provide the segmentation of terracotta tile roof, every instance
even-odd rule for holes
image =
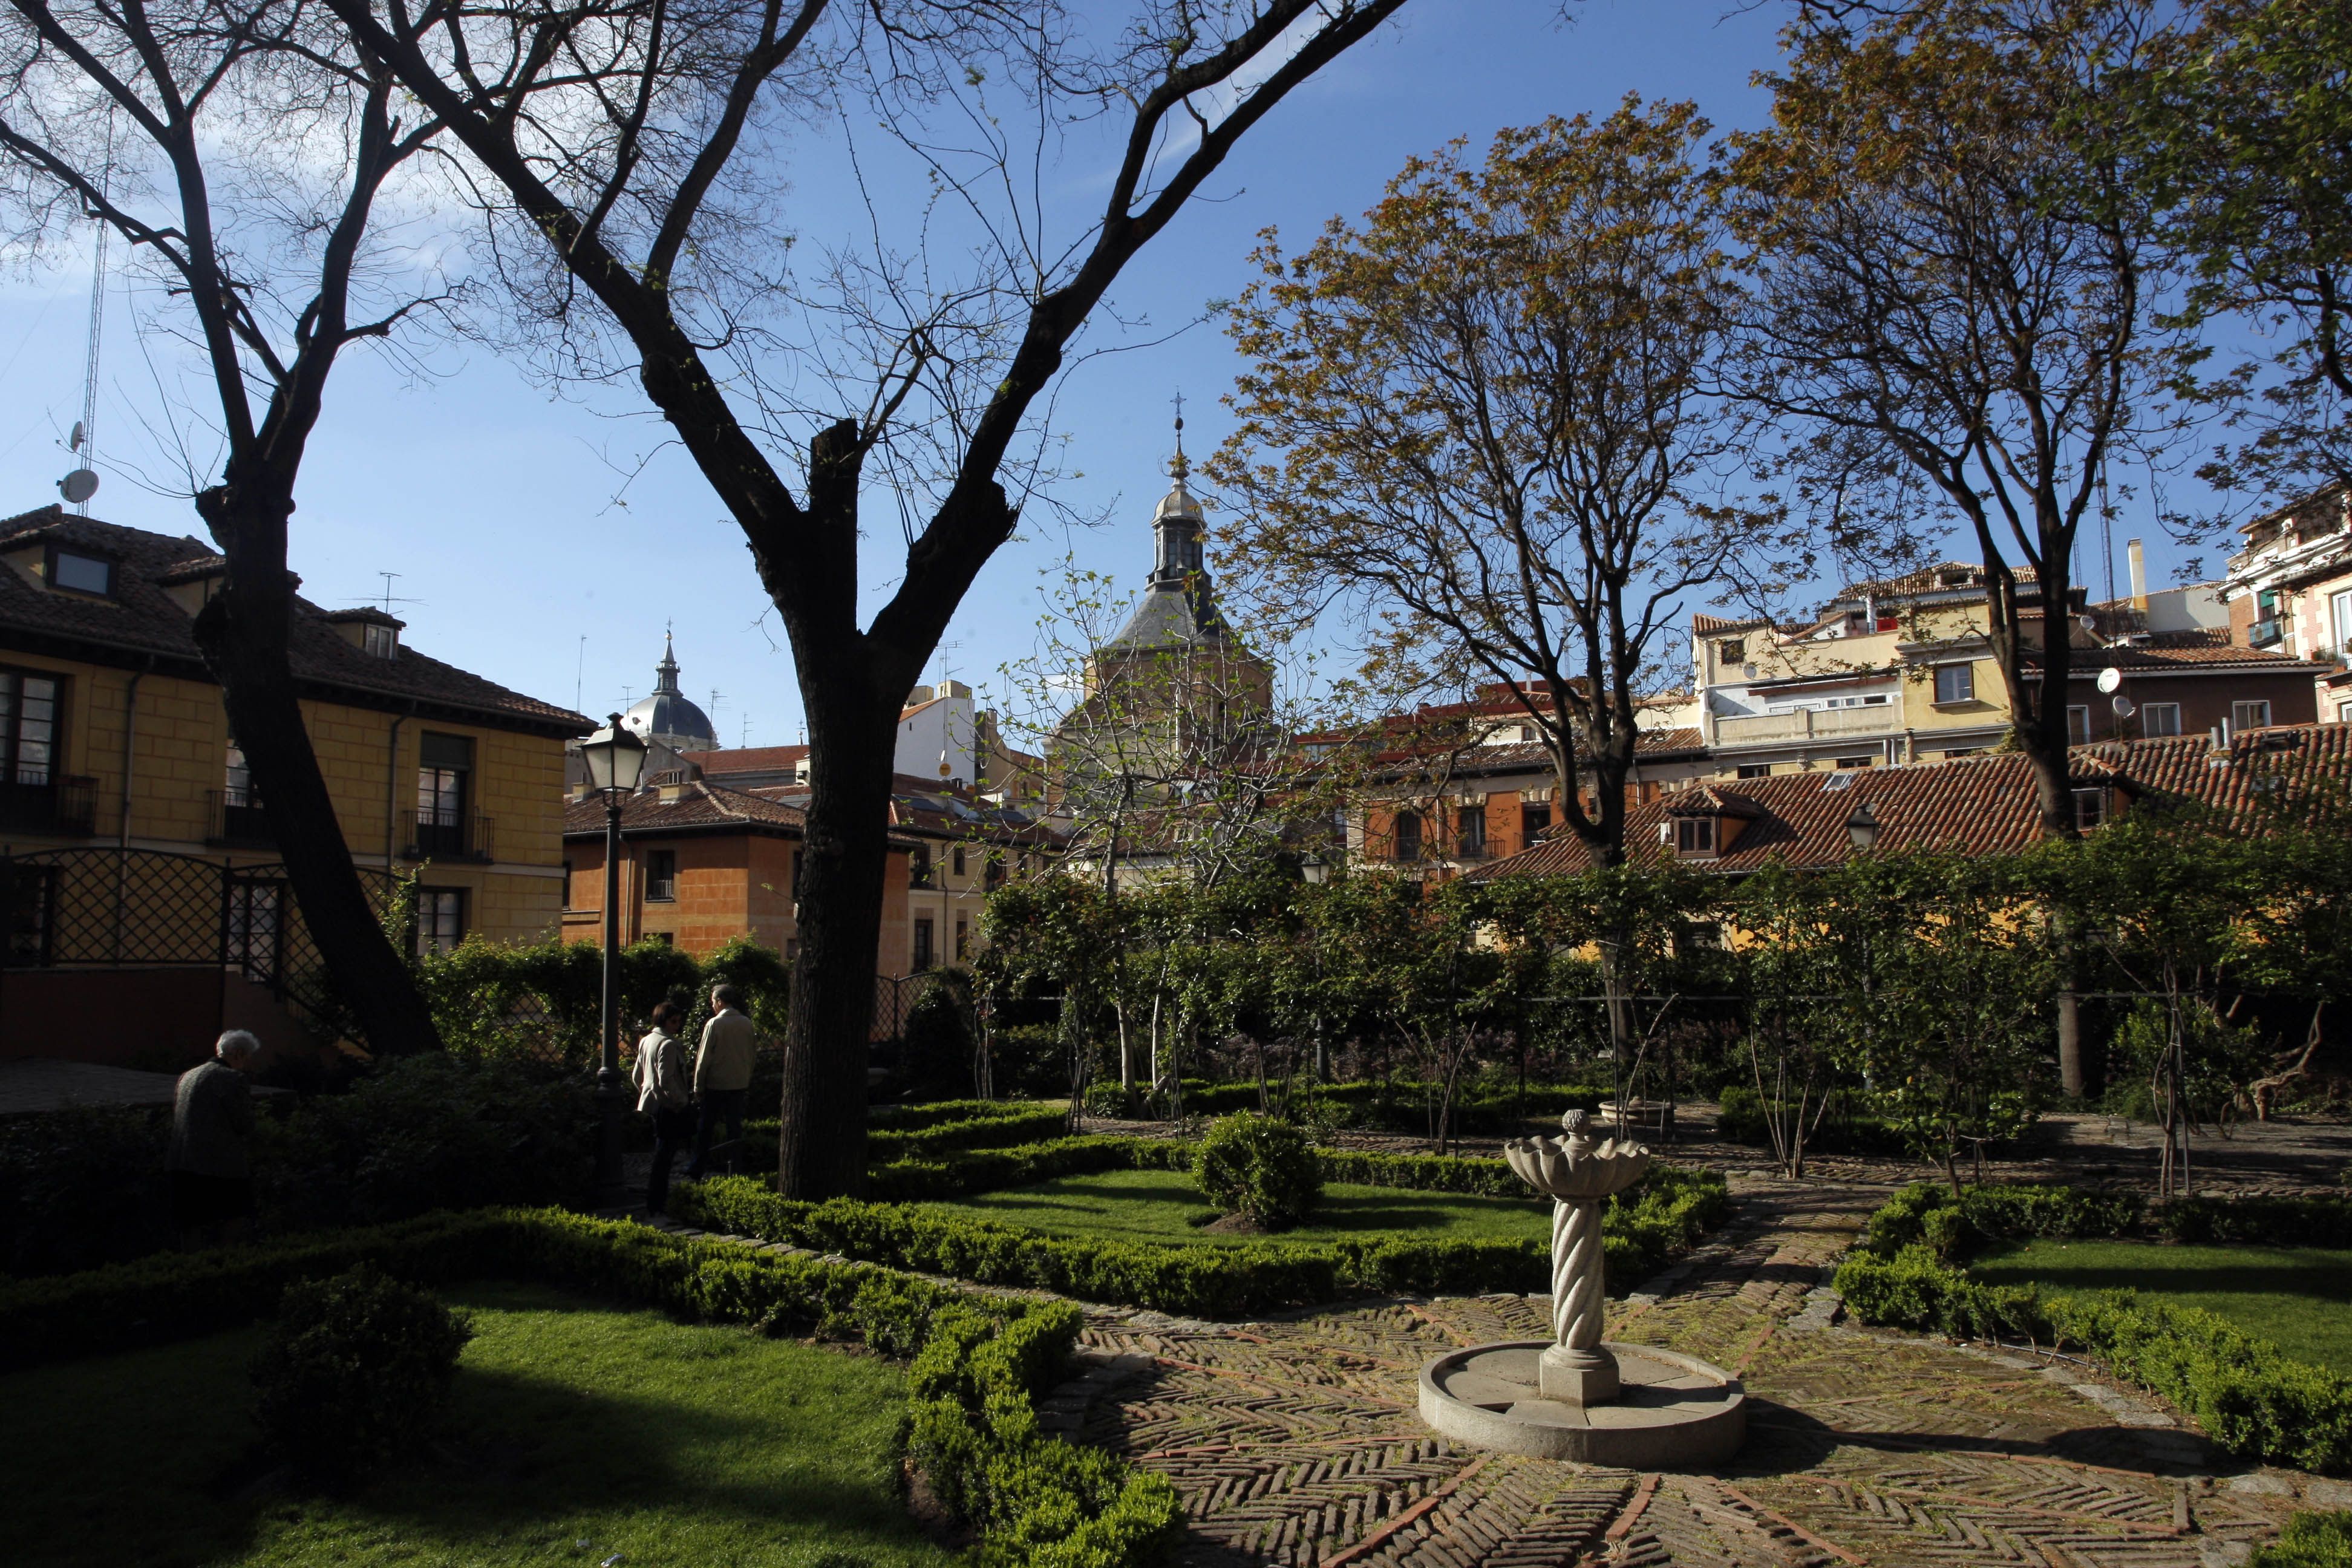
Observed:
[[[2095,678],[2099,669],[2110,664],[2124,669],[2151,670],[2225,667],[2249,673],[2258,670],[2308,671],[2312,668],[2294,657],[2219,642],[2205,632],[2153,634],[2146,644],[2078,648],[2070,664],[2070,677]],[[2021,662],[2027,668],[2040,667],[2033,650],[2025,650]]]
[[[911,839],[938,838],[1024,844],[1051,848],[1062,847],[1066,837],[1019,807],[997,805],[905,775],[895,775],[892,806],[892,827]],[[740,792],[800,809],[810,797],[805,785],[769,785]]]
[[[1397,749],[1376,753],[1370,761],[1378,773],[1394,774],[1411,764],[1427,764],[1444,758],[1444,771],[1455,776],[1477,776],[1549,769],[1553,765],[1549,751],[1538,742],[1503,744],[1477,743],[1451,748],[1435,745],[1415,750]],[[1688,726],[1667,730],[1639,731],[1635,751],[1637,760],[1657,761],[1695,759],[1707,754],[1701,731]]]
[[[192,537],[172,537],[68,514],[54,505],[0,522],[0,553],[37,544],[62,543],[116,562],[114,594],[105,598],[49,591],[12,569],[0,567],[0,645],[113,662],[142,655],[198,679],[208,679],[192,635],[193,617],[166,590],[226,570],[214,548]],[[337,630],[330,613],[298,596],[290,647],[294,672],[306,695],[395,710],[412,704],[460,715],[470,721],[568,736],[594,728],[585,717],[517,692],[403,646],[393,659],[365,653]],[[391,619],[368,611],[365,618]]]
[[[805,815],[801,809],[747,792],[696,781],[677,787],[675,799],[664,799],[665,790],[643,790],[630,796],[623,805],[622,830],[630,836],[730,829],[768,832],[798,837],[804,828]],[[607,829],[607,807],[601,797],[592,795],[566,805],[562,832],[566,838],[602,837]]]
[[[1778,775],[1707,787],[1736,816],[1749,819],[1720,856],[1694,864],[1723,873],[1751,872],[1775,858],[1798,868],[1832,864],[1853,853],[1844,823],[1864,800],[1880,824],[1879,849],[1937,848],[1980,854],[2014,853],[2042,837],[2032,774],[2027,758],[2013,752],[1892,768]],[[2073,766],[2078,779],[2114,784],[2134,797],[2193,800],[2235,816],[2261,802],[2270,810],[2282,796],[2263,794],[2256,783],[2276,775],[2288,801],[2352,786],[2352,724],[2284,726],[2240,733],[2225,752],[2214,752],[2203,735],[2105,742],[2074,749]],[[1466,874],[1473,879],[1580,874],[1592,864],[1580,841],[1563,835]],[[1690,790],[1633,808],[1627,818],[1626,843],[1635,856],[1660,854],[1659,824],[1692,811]]]
[[[684,752],[680,753],[682,760],[699,767],[707,777],[722,778],[733,773],[791,771],[810,754],[808,745],[794,745]]]
[[[1691,630],[1694,636],[1703,637],[1766,627],[1770,625],[1769,619],[1761,617],[1725,618],[1696,613],[1691,617]]]

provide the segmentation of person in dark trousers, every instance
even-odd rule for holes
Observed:
[[[747,1015],[738,1009],[740,997],[732,984],[715,985],[709,996],[714,1014],[704,1028],[695,1059],[693,1084],[698,1110],[695,1152],[687,1173],[688,1180],[700,1179],[710,1159],[714,1131],[724,1122],[728,1135],[721,1152],[730,1171],[741,1136],[744,1110],[755,1055],[755,1028]]]
[[[176,1084],[173,1130],[165,1164],[174,1216],[183,1247],[190,1249],[241,1238],[254,1204],[248,1147],[254,1123],[253,1100],[245,1071],[260,1050],[257,1037],[244,1030],[230,1030],[218,1037],[215,1058],[181,1075]]]
[[[646,1211],[649,1216],[664,1214],[674,1161],[696,1133],[697,1120],[686,1058],[688,1047],[674,1032],[685,1021],[683,1008],[666,1000],[653,1009],[650,1031],[640,1040],[632,1076],[639,1092],[638,1110],[654,1119],[655,1145],[647,1188]]]

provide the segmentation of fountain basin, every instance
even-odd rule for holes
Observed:
[[[1551,1341],[1496,1342],[1458,1350],[1431,1360],[1420,1372],[1419,1413],[1424,1423],[1446,1436],[1475,1446],[1544,1458],[1647,1470],[1689,1471],[1724,1463],[1737,1452],[1745,1438],[1745,1391],[1738,1378],[1699,1359],[1656,1348],[1620,1342],[1603,1343],[1616,1361],[1621,1387],[1610,1402],[1579,1405],[1543,1396],[1540,1362]]]

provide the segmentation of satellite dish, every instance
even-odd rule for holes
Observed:
[[[2127,697],[2116,696],[2111,700],[2111,705],[2117,717],[2129,718],[2136,712],[2136,706]]]
[[[2097,689],[2104,694],[2113,694],[2118,691],[2123,682],[2123,675],[2118,668],[2111,666],[2102,669],[2096,679]]]
[[[2086,614],[2078,617],[2078,624],[2084,632],[2095,635],[2098,630],[2098,622],[2095,616]]]
[[[69,448],[79,452],[82,447],[86,434],[84,422],[77,421],[73,426],[69,437]]]
[[[58,482],[58,487],[67,501],[77,505],[87,500],[97,492],[100,486],[100,477],[92,470],[86,468],[76,468]]]

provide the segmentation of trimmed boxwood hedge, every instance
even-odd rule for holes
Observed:
[[[373,1261],[397,1277],[430,1283],[488,1276],[529,1279],[657,1305],[690,1318],[860,1341],[888,1355],[909,1357],[910,1452],[943,1500],[979,1526],[988,1563],[1059,1568],[1137,1568],[1154,1560],[1179,1511],[1172,1486],[1103,1450],[1068,1444],[1039,1431],[1034,1399],[1054,1384],[1082,1324],[1071,1303],[998,1299],[856,1264],[782,1257],[728,1240],[679,1238],[631,1224],[596,1220],[554,1210],[483,1210],[292,1242],[154,1258],[77,1274],[0,1284],[0,1365],[22,1365],[184,1338],[254,1321],[274,1311],[288,1285]]]
[[[1543,1290],[1549,1283],[1548,1249],[1539,1242],[1371,1237],[1317,1243],[1265,1241],[1231,1246],[1139,1243],[1055,1237],[1017,1226],[930,1211],[909,1204],[837,1199],[814,1205],[779,1198],[756,1179],[737,1177],[675,1188],[670,1211],[685,1223],[983,1283],[1045,1289],[1090,1300],[1202,1317],[1232,1317],[1377,1294],[1451,1294]],[[1633,1190],[1612,1198],[1603,1216],[1604,1258],[1612,1283],[1625,1289],[1721,1221],[1728,1207],[1727,1189],[1719,1174],[1660,1165]],[[1011,1186],[1086,1170],[1182,1167],[1190,1146],[1169,1142],[1097,1137],[967,1156],[1020,1169]],[[1348,1156],[1398,1163],[1382,1170],[1391,1186],[1409,1186],[1415,1157]],[[1460,1185],[1437,1190],[1473,1190],[1469,1173],[1445,1173]],[[1501,1162],[1455,1161],[1453,1165],[1490,1164],[1509,1174]]]
[[[1067,1131],[1067,1110],[1059,1107],[997,1103],[988,1112],[950,1117],[915,1119],[914,1125],[877,1125],[867,1132],[868,1160],[877,1165],[929,1158],[964,1149],[1003,1146],[1055,1138]],[[738,1164],[750,1172],[772,1171],[776,1166],[779,1122],[773,1118],[746,1121]],[[948,1102],[961,1109],[990,1102]],[[922,1112],[935,1109],[928,1106],[910,1109]]]
[[[1950,1261],[1988,1237],[2001,1236],[2109,1236],[2127,1233],[2145,1213],[2137,1197],[2044,1187],[1979,1188],[1961,1199],[1924,1183],[1904,1190],[1872,1217],[1866,1240],[1838,1269],[1835,1283],[1848,1308],[1865,1322],[1937,1331],[1957,1338],[2005,1339],[2079,1351],[2106,1365],[2117,1377],[2155,1391],[2186,1409],[2225,1452],[2317,1471],[2352,1470],[2352,1378],[2299,1362],[2214,1313],[2147,1300],[2129,1290],[2044,1296],[2037,1286],[1988,1287]],[[2215,1228],[2263,1232],[2260,1239],[2303,1241],[2268,1228],[2294,1211],[2271,1199],[2262,1211],[2209,1199],[2203,1208],[2183,1209],[2177,1223],[2210,1240]]]
[[[2329,1195],[2297,1197],[2180,1198],[2152,1207],[2138,1194],[2030,1184],[1976,1186],[1957,1196],[1938,1185],[1922,1183],[1906,1188],[1871,1217],[1868,1246],[1885,1256],[1909,1245],[1926,1245],[1945,1259],[1961,1260],[1992,1241],[2027,1237],[2117,1238],[2137,1236],[2189,1244],[2230,1243],[2320,1247],[2352,1247],[2352,1198]]]

